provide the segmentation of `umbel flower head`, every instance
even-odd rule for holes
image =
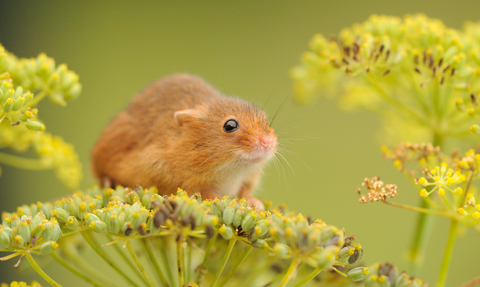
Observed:
[[[0,44],[0,147],[12,149],[17,152],[23,152],[32,148],[39,158],[37,160],[17,157],[13,155],[0,153],[0,163],[26,169],[55,169],[58,178],[68,186],[75,189],[82,177],[81,165],[72,145],[66,143],[59,137],[44,132],[45,126],[38,118],[38,111],[36,107],[41,100],[48,96],[54,103],[65,106],[67,101],[77,98],[81,91],[81,85],[78,81],[78,76],[72,71],[68,70],[66,65],[56,65],[53,59],[41,54],[36,58],[19,58],[8,52]]]
[[[386,120],[388,139],[395,141],[402,140],[411,140],[431,142],[448,137],[469,134],[468,130],[480,133],[475,117],[480,113],[478,105],[480,92],[480,44],[479,37],[480,23],[467,23],[463,31],[448,28],[441,21],[420,15],[408,15],[403,18],[373,15],[365,22],[342,30],[337,36],[328,38],[322,35],[315,35],[310,43],[310,50],[302,55],[301,63],[291,71],[297,99],[301,101],[308,101],[317,92],[338,97],[344,109],[363,108],[382,114]]]
[[[479,173],[480,157],[473,149],[462,154],[457,151],[453,152],[449,155],[443,154],[439,147],[434,147],[429,144],[422,144],[402,143],[391,150],[385,147],[381,148],[386,158],[393,161],[395,167],[407,175],[410,179],[416,183],[420,196],[425,198],[433,210],[437,210],[437,214],[457,219],[466,225],[478,225],[480,222],[480,204],[476,203],[477,191],[477,187],[480,177]]]
[[[299,214],[286,211],[283,207],[265,211],[258,211],[244,200],[225,198],[203,201],[199,195],[189,196],[184,190],[179,190],[176,195],[160,196],[155,188],[147,189],[139,187],[135,189],[119,187],[105,190],[94,188],[85,193],[77,192],[70,197],[61,199],[51,203],[39,203],[21,206],[13,213],[3,213],[0,228],[0,251],[12,253],[0,259],[5,260],[18,256],[26,257],[35,269],[39,268],[31,254],[50,255],[61,262],[72,258],[71,247],[75,247],[79,235],[128,282],[133,282],[109,256],[106,249],[123,243],[141,272],[140,279],[154,287],[152,278],[146,273],[133,248],[141,243],[147,251],[158,274],[159,286],[190,284],[194,286],[204,280],[218,282],[229,257],[235,258],[238,262],[222,280],[224,285],[238,269],[238,274],[244,274],[241,264],[251,252],[257,264],[262,263],[267,269],[262,279],[253,278],[265,283],[283,273],[282,286],[294,279],[298,269],[305,266],[315,270],[303,280],[307,282],[323,270],[355,264],[362,258],[363,249],[353,236],[345,237],[343,231],[320,220],[313,221]],[[363,268],[361,273],[356,269],[343,276],[352,280],[363,280],[368,274],[368,268]],[[168,250],[177,250],[177,276],[170,267]],[[270,258],[290,262],[289,268],[277,266],[273,275],[270,271],[273,263]],[[160,267],[154,254],[154,246],[162,255],[164,267]],[[210,258],[224,252],[220,265],[209,262]],[[109,240],[100,248],[98,240],[103,237]],[[233,252],[236,247],[244,252]],[[93,283],[97,278],[88,278]],[[123,253],[121,248],[116,251]]]

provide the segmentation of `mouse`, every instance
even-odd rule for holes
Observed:
[[[115,117],[102,132],[93,149],[91,159],[93,173],[101,186],[114,188],[118,185],[134,188],[139,185],[145,187],[157,187],[159,194],[168,195],[175,193],[179,187],[191,195],[198,193],[205,199],[221,198],[225,196],[243,198],[258,209],[264,209],[263,202],[252,195],[257,186],[266,164],[277,152],[277,137],[274,130],[268,123],[266,113],[251,103],[235,97],[225,96],[200,77],[188,74],[175,74],[156,81],[134,97],[129,106]]]

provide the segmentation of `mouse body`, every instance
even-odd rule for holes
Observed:
[[[200,193],[204,199],[220,198],[225,196],[244,198],[251,204],[263,209],[262,202],[252,196],[252,192],[257,185],[263,169],[268,160],[274,156],[277,146],[277,138],[273,129],[268,125],[266,113],[252,104],[237,98],[226,97],[199,77],[186,74],[177,74],[156,81],[135,97],[127,109],[118,114],[103,132],[94,147],[92,154],[92,167],[95,176],[103,187],[113,187],[120,185],[134,188],[137,184],[146,187],[156,186],[160,194],[171,194],[176,192],[177,188],[181,188],[191,194]]]

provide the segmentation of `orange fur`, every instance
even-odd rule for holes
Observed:
[[[277,143],[274,131],[267,122],[265,113],[250,103],[234,98],[226,97],[198,77],[185,74],[177,74],[157,81],[136,96],[128,108],[119,114],[106,128],[95,145],[92,154],[92,166],[95,175],[103,186],[105,182],[112,186],[119,184],[130,187],[141,185],[147,187],[156,186],[161,194],[172,194],[179,187],[191,194],[198,192],[205,198],[221,197],[226,194],[245,197],[251,204],[262,204],[250,194],[256,186],[264,165],[275,152]],[[235,132],[227,133],[223,129],[225,122],[230,119],[238,120],[239,127]],[[262,147],[261,137],[266,143]]]

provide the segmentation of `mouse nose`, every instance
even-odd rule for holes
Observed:
[[[275,143],[275,140],[273,136],[267,135],[263,135],[259,137],[258,142],[259,145],[264,148],[273,148]]]

